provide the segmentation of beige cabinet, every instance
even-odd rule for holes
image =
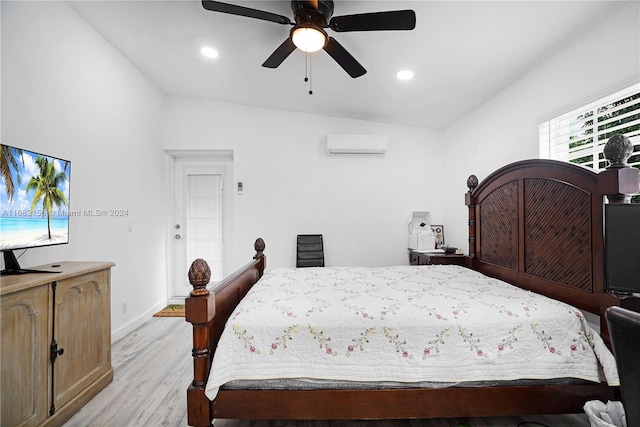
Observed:
[[[0,363],[1,367],[0,422],[1,426],[59,426],[112,381],[110,326],[110,269],[113,263],[63,262],[56,266],[41,266],[35,268],[60,272],[3,277],[0,286]]]
[[[1,392],[0,396],[1,402],[0,425],[12,426],[35,426],[42,422],[48,415],[47,395],[49,362],[48,341],[48,319],[49,307],[48,288],[43,286],[1,296],[0,317],[0,336]]]

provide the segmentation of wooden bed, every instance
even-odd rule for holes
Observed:
[[[607,307],[620,304],[621,298],[605,291],[604,276],[603,205],[606,196],[612,202],[628,202],[626,195],[636,192],[639,187],[638,170],[608,158],[616,166],[598,174],[573,164],[547,160],[531,160],[516,162],[497,170],[480,183],[473,174],[467,181],[469,189],[465,197],[469,213],[469,242],[468,267],[518,286],[552,297],[601,316],[602,336],[608,344],[608,335],[603,313]],[[353,390],[233,390],[221,389],[214,401],[209,401],[204,392],[212,358],[227,318],[250,288],[263,274],[265,268],[264,241],[259,238],[255,243],[256,254],[252,261],[228,277],[212,293],[206,289],[206,266],[196,265],[189,273],[195,288],[186,302],[186,320],[193,324],[193,380],[187,391],[189,426],[210,426],[215,418],[246,419],[383,419],[475,417],[582,412],[584,403],[591,399],[608,400],[619,399],[619,390],[604,383],[559,385],[468,387]]]

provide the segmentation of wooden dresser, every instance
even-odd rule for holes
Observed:
[[[14,276],[3,276],[0,280],[0,358],[1,371],[0,418],[3,427],[18,426],[60,426],[113,380],[113,370],[111,364],[110,279],[112,262],[61,262],[33,268],[59,273],[32,273]]]

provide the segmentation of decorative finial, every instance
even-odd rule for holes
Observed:
[[[188,277],[191,284],[194,288],[194,290],[190,292],[190,296],[196,296],[209,294],[209,292],[206,288],[206,285],[209,283],[211,275],[211,271],[207,263],[204,259],[198,258],[192,263],[190,268],[188,272]]]
[[[256,256],[255,254],[254,259],[263,258],[264,256],[263,252],[265,248],[265,243],[263,239],[259,238],[255,241],[254,248],[256,251]]]
[[[621,134],[616,134],[609,139],[604,148],[603,151],[605,158],[611,163],[605,169],[612,169],[628,167],[627,161],[633,151],[633,145],[627,137]]]
[[[470,175],[468,179],[467,180],[467,186],[469,189],[469,191],[473,191],[478,185],[479,182],[477,177],[474,175]]]

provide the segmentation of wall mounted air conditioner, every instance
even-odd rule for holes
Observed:
[[[388,137],[384,135],[342,134],[344,135],[327,135],[327,149],[329,154],[334,155],[350,154],[381,155],[385,154],[388,147]]]

